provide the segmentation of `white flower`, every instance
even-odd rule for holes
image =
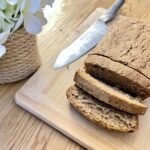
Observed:
[[[43,1],[39,0],[24,0],[24,2],[22,4],[21,8],[24,18],[24,26],[27,32],[34,34],[38,34],[42,30],[42,26],[46,24],[47,22],[46,18],[44,16],[44,12],[43,14],[42,8],[43,8],[47,5],[53,5],[51,4],[55,1],[53,0],[41,0]]]
[[[37,34],[42,31],[42,26],[46,24],[47,22],[47,21],[44,16],[43,10],[42,9],[47,5],[52,5],[54,1],[55,0],[0,0],[0,58],[6,51],[6,49],[3,44],[6,42],[10,34],[14,34],[12,33],[14,32],[23,25],[24,25],[25,30],[29,33],[33,34]]]
[[[22,11],[24,18],[24,26],[27,32],[34,34],[35,34],[39,33],[42,29],[42,23],[41,21],[36,15],[37,12],[40,11],[41,7],[41,1],[39,0],[25,0],[25,2],[23,4]]]

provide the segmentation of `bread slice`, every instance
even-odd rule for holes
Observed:
[[[125,93],[121,91],[117,88],[115,88],[95,78],[88,74],[84,71],[78,70],[75,75],[74,80],[79,87],[85,91],[99,100],[112,106],[116,108],[127,112],[133,114],[139,114],[143,115],[147,109],[147,106],[141,102],[139,101],[142,99],[138,98],[135,98],[126,93]]]
[[[110,84],[117,86],[125,91],[134,95],[138,95],[142,97],[143,99],[143,100],[148,97],[149,97],[150,93],[150,80],[138,72],[131,68],[118,62],[116,62],[104,56],[98,55],[89,55],[85,61],[85,68],[86,72],[97,78],[109,83]]]
[[[108,67],[103,71],[111,74],[112,78],[110,79],[112,82],[115,77],[115,83],[119,75],[120,79],[118,80],[123,80],[122,85],[124,87],[133,92],[135,91],[136,93],[144,95],[145,97],[149,97],[150,95],[150,41],[150,24],[148,24],[143,21],[132,18],[121,16],[117,16],[114,22],[110,22],[109,30],[106,35],[102,40],[92,52],[92,54],[97,54],[109,58],[109,60],[114,60],[112,61],[118,62],[116,66],[111,65],[113,68]],[[130,72],[137,72],[135,73],[140,75],[136,76]],[[122,64],[123,68],[119,67],[120,65],[118,64]],[[128,69],[130,73],[131,74],[125,72],[127,71],[128,72]],[[112,70],[116,68],[115,72]],[[134,78],[134,82],[132,82],[133,77]],[[130,90],[129,86],[133,89]],[[103,67],[103,64],[100,65]],[[130,70],[132,69],[133,71]],[[128,74],[127,76],[125,75]],[[141,82],[144,81],[143,83]]]
[[[132,132],[137,130],[138,126],[138,119],[137,115],[133,115],[116,109],[100,101],[98,101],[93,97],[88,94],[78,87],[77,86],[73,86],[68,89],[66,94],[68,99],[74,108],[78,111],[86,118],[99,126],[106,128],[110,130],[114,130],[122,132]]]

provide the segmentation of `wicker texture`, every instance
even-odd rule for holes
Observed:
[[[30,34],[26,33],[24,29],[22,28],[15,32],[14,32],[12,36],[11,35],[5,45],[7,49],[7,53],[1,58],[0,59],[0,82],[1,84],[13,82],[18,81],[27,77],[36,71],[40,65],[40,60],[37,48],[36,37]]]

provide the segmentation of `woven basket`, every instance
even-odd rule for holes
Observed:
[[[10,36],[5,45],[7,49],[7,51],[5,55],[1,58],[0,59],[0,82],[1,84],[13,82],[18,81],[25,78],[29,76],[33,73],[39,68],[40,64],[40,59],[37,48],[36,37],[28,33],[22,28],[12,34],[12,36]]]

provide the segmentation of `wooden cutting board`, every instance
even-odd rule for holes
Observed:
[[[81,145],[88,149],[103,150],[146,150],[150,149],[150,112],[149,108],[144,116],[140,117],[140,122],[138,131],[134,133],[122,134],[124,133],[117,133],[112,131],[108,131],[93,124],[84,118],[71,107],[65,95],[66,89],[73,84],[73,77],[76,70],[81,67],[86,56],[72,64],[69,68],[65,68],[61,70],[55,71],[53,69],[53,64],[56,57],[61,49],[61,47],[58,51],[53,51],[46,63],[43,63],[41,67],[33,77],[17,92],[16,97],[16,103],[25,109],[44,121],[51,126],[55,128]],[[79,28],[74,32],[76,33],[71,34],[71,41],[64,39],[64,43],[60,43],[60,47],[63,45],[65,47],[72,41],[76,38],[96,20],[105,10],[101,8],[99,8],[91,14]],[[41,48],[42,41],[40,46]]]

